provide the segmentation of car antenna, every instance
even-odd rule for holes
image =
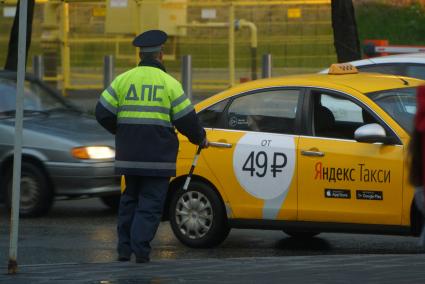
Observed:
[[[404,85],[408,86],[409,85],[408,81],[402,78],[397,76],[404,84]]]

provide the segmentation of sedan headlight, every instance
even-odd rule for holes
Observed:
[[[71,149],[71,153],[74,158],[81,159],[111,159],[115,158],[115,151],[113,148],[106,146],[88,146],[86,147],[78,147]]]

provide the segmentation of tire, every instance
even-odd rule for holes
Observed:
[[[320,232],[302,231],[290,231],[284,230],[283,232],[288,235],[294,238],[305,239],[313,238],[314,237],[320,234]]]
[[[227,223],[227,218],[224,206],[218,194],[207,184],[197,181],[192,181],[187,191],[185,191],[181,188],[177,189],[171,199],[169,215],[170,223],[175,236],[184,244],[193,248],[210,248],[222,243],[230,232],[230,228]]]
[[[104,196],[100,197],[101,201],[107,206],[111,209],[115,211],[118,211],[120,200],[120,195],[112,195],[108,196]]]
[[[49,185],[47,177],[41,168],[34,164],[27,162],[23,162],[21,170],[20,209],[20,217],[36,217],[44,215],[49,211],[53,203],[53,192]],[[6,176],[6,204],[8,208],[11,208],[12,194],[12,182],[13,177],[12,172],[10,170]]]

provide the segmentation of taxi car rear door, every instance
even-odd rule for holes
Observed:
[[[354,141],[354,132],[358,127],[371,123],[377,123],[383,126],[388,136],[396,134],[365,105],[349,95],[321,89],[310,89],[308,99],[308,106],[310,115],[305,115],[309,134],[300,138],[298,155],[299,163],[298,171],[299,179],[299,220],[310,221],[374,224],[401,224],[403,156],[403,147],[400,142],[393,145],[385,145],[381,143],[366,143]]]
[[[223,124],[218,128],[208,130],[208,140],[231,144],[233,148],[211,148],[203,152],[205,160],[226,193],[232,213],[232,218],[251,219],[275,219],[296,220],[297,209],[296,156],[296,146],[299,138],[296,134],[299,104],[302,96],[300,89],[285,89],[273,88],[253,91],[236,96],[231,99],[223,114]],[[205,115],[201,112],[199,116],[202,122]]]

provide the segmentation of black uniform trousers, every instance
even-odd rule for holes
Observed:
[[[150,242],[153,240],[160,222],[169,184],[169,177],[154,177],[125,175],[126,184],[126,188],[121,197],[119,209],[117,231],[118,229],[118,245],[117,249],[120,256],[130,257],[133,252],[137,258],[145,258],[149,259],[149,255],[151,250]]]

